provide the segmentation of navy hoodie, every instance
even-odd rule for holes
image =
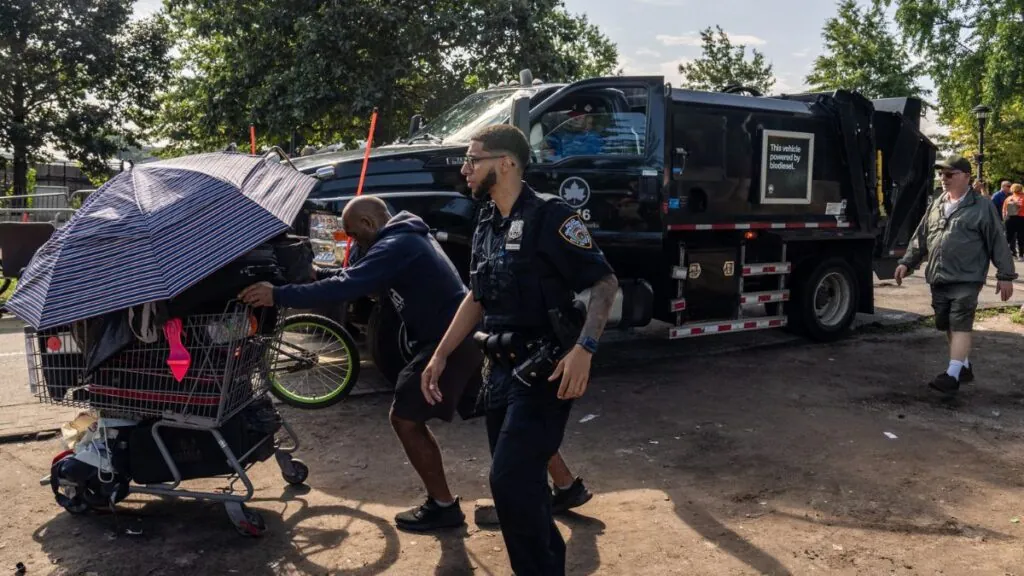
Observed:
[[[335,305],[372,294],[379,294],[390,299],[406,325],[410,341],[435,344],[442,338],[467,292],[454,266],[435,239],[429,235],[429,229],[422,219],[406,211],[402,211],[390,219],[380,231],[376,241],[359,260],[349,267],[314,283],[276,287],[273,292],[275,305],[303,309]]]

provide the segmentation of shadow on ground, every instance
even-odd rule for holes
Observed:
[[[1014,540],[1004,529],[951,517],[949,507],[965,506],[985,488],[1016,490],[1024,487],[1012,455],[995,441],[1023,439],[1024,394],[1020,390],[1019,363],[1004,351],[1019,349],[1020,334],[994,331],[979,333],[974,360],[978,381],[953,403],[941,402],[922,385],[944,365],[943,339],[935,333],[922,331],[899,335],[877,335],[834,344],[772,347],[711,357],[679,354],[674,362],[634,365],[627,357],[597,377],[574,411],[563,452],[598,494],[594,502],[559,520],[567,529],[570,574],[619,573],[633,568],[657,571],[659,557],[637,557],[628,542],[605,540],[645,525],[649,518],[639,504],[622,511],[601,506],[603,500],[640,490],[663,492],[681,526],[664,530],[665,549],[701,541],[755,573],[794,574],[822,557],[811,537],[824,527],[852,529],[896,539],[907,536],[944,539],[974,537],[997,543]],[[142,527],[143,535],[105,538],[112,530],[112,517],[73,518],[61,513],[35,530],[35,540],[70,573],[95,570],[110,558],[135,574],[207,573],[278,574],[282,565],[300,573],[379,574],[392,570],[401,559],[437,539],[440,551],[416,572],[441,574],[508,573],[501,535],[474,527],[436,535],[399,535],[392,523],[393,513],[422,501],[421,488],[386,422],[389,397],[370,394],[323,411],[283,410],[305,443],[301,456],[310,465],[314,496],[283,489],[272,462],[265,463],[253,506],[263,511],[270,532],[258,543],[235,536],[218,504],[155,500],[133,505],[117,516],[119,524]],[[451,483],[470,518],[474,499],[489,497],[486,480],[489,461],[482,421],[433,426],[444,450]],[[831,558],[830,568],[843,569],[843,558]],[[737,525],[771,526],[754,533]],[[587,413],[598,417],[580,424]]]

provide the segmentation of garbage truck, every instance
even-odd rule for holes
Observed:
[[[557,194],[579,213],[621,280],[608,329],[646,326],[654,320],[666,323],[666,337],[674,339],[773,328],[793,329],[816,341],[831,341],[847,334],[857,312],[873,313],[873,276],[890,279],[933,190],[936,147],[921,131],[922,101],[901,97],[870,100],[852,90],[767,96],[745,86],[729,86],[718,92],[675,88],[659,76],[597,77],[569,83],[545,82],[524,69],[519,78],[475,92],[431,120],[413,116],[407,137],[370,150],[362,193],[378,196],[394,211],[407,210],[425,219],[467,282],[471,240],[478,204],[472,199],[460,171],[472,133],[496,122],[517,125],[528,137],[533,155],[524,179],[539,192]],[[348,240],[339,219],[343,207],[356,194],[365,150],[322,153],[293,160],[297,168],[320,179],[295,225],[313,238],[321,266],[340,266]],[[371,356],[383,374],[393,380],[409,356],[410,345],[399,317],[384,298],[344,304],[344,323],[363,336]]]

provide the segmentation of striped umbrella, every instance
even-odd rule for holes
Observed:
[[[150,302],[170,299],[232,261],[288,229],[317,181],[286,165],[257,156],[219,152],[137,165],[119,174],[87,198],[78,212],[40,248],[20,279],[5,308],[36,329],[44,329]]]

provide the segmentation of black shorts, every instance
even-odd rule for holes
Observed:
[[[436,344],[425,345],[416,353],[412,359],[398,375],[392,409],[395,416],[404,420],[422,422],[435,418],[451,422],[464,393],[479,390],[480,386],[483,354],[470,336],[460,344],[447,359],[446,367],[439,379],[438,386],[443,398],[442,402],[433,406],[427,403],[422,393],[421,386],[422,373],[436,349]]]

